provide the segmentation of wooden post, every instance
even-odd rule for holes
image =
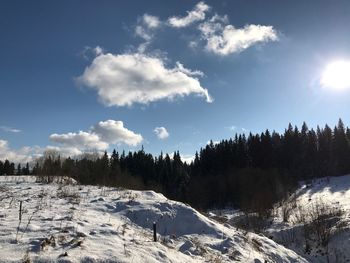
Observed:
[[[157,242],[157,237],[156,226],[156,222],[153,222],[153,236],[154,242]]]
[[[19,215],[19,220],[21,223],[22,215],[22,201],[20,201]]]

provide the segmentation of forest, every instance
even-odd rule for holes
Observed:
[[[311,180],[317,177],[336,176],[350,173],[350,129],[339,119],[338,123],[333,129],[326,125],[322,128],[310,129],[304,121],[301,128],[289,124],[283,134],[267,130],[260,134],[237,134],[232,138],[215,143],[211,142],[194,154],[194,160],[190,163],[183,163],[178,150],[171,155],[161,153],[158,157],[146,152],[143,147],[140,151],[118,153],[115,149],[110,156],[106,152],[102,155],[95,153],[86,153],[78,157],[62,158],[58,152],[48,151],[34,163],[31,170],[28,163],[23,168],[19,163],[16,170],[14,164],[7,160],[0,163],[0,175],[7,174],[31,174],[38,175],[47,182],[55,176],[69,176],[84,184],[114,186],[140,190],[149,189],[162,193],[169,198],[185,202],[199,209],[230,207],[240,208],[244,211],[263,214],[271,208],[273,204],[286,198],[296,187],[299,180]]]

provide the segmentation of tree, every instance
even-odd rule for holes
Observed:
[[[337,175],[341,175],[345,174],[349,171],[350,167],[350,149],[349,142],[346,135],[344,125],[341,119],[339,119],[338,124],[334,129],[333,145],[332,149],[333,151],[332,153],[334,157],[335,161],[335,171]]]
[[[17,166],[17,175],[21,175],[22,173],[21,165],[20,162]]]

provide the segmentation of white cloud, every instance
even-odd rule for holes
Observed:
[[[198,2],[192,11],[187,11],[187,16],[183,17],[176,17],[178,16],[170,17],[168,20],[169,25],[173,27],[180,28],[188,26],[193,23],[197,21],[201,21],[205,19],[205,14],[210,8],[208,5],[203,2]]]
[[[255,24],[247,25],[242,28],[236,28],[232,25],[225,25],[228,21],[227,17],[222,17],[215,15],[209,20],[202,23],[198,27],[202,34],[202,38],[207,42],[206,47],[207,50],[216,54],[224,56],[234,53],[238,53],[244,50],[257,43],[272,41],[277,41],[278,37],[276,32],[272,26],[254,25]]]
[[[194,155],[180,155],[182,162],[187,162],[185,163],[190,164],[193,160],[194,162],[195,157]]]
[[[103,48],[99,47],[101,46],[96,46],[93,50],[96,56],[103,54],[104,52]]]
[[[143,23],[149,28],[158,28],[161,24],[161,22],[158,17],[147,14],[144,14],[142,18]]]
[[[110,144],[113,144],[124,143],[128,145],[135,146],[141,143],[143,139],[141,135],[129,130],[125,128],[123,123],[122,121],[108,120],[106,121],[102,121],[97,124],[93,126],[92,131],[93,132],[98,135],[101,140]]]
[[[180,62],[176,62],[176,68],[178,71],[183,73],[189,76],[198,76],[203,77],[204,75],[204,73],[198,70],[195,70],[193,71],[184,67]]]
[[[89,60],[94,57],[95,57],[104,53],[104,49],[102,47],[98,46],[94,47],[96,48],[89,47],[91,46],[85,46],[83,50],[79,53],[80,56],[87,60]]]
[[[54,151],[58,152],[61,156],[66,157],[71,157],[78,156],[84,153],[82,151],[75,147],[65,147],[51,146],[50,145],[45,148],[45,149],[44,148],[42,152],[49,151]]]
[[[0,126],[0,129],[6,132],[18,133],[22,131],[21,130],[14,128],[6,126]]]
[[[215,141],[210,140],[208,141],[207,141],[206,145],[210,145],[212,141],[214,146],[215,145],[216,145],[220,143],[220,141],[216,140],[217,141],[213,140]]]
[[[179,63],[173,68],[167,68],[162,58],[154,57],[139,53],[114,55],[110,53],[98,55],[93,61],[91,65],[86,68],[83,74],[78,79],[79,82],[86,86],[96,90],[102,103],[108,106],[130,106],[135,103],[146,104],[163,99],[173,100],[176,97],[181,97],[189,95],[193,93],[206,98],[207,102],[213,102],[207,90],[202,87],[198,79],[191,75],[203,74],[198,71],[193,71],[186,69]]]
[[[150,41],[152,39],[153,35],[154,34],[152,34],[146,29],[142,26],[141,25],[137,25],[135,28],[135,34],[140,37],[147,41]]]
[[[237,127],[232,125],[233,126],[228,127],[230,131],[234,131],[238,128]]]
[[[169,137],[169,134],[165,127],[156,127],[154,130],[155,133],[159,139],[163,140]]]
[[[159,28],[161,26],[161,22],[159,18],[148,14],[144,14],[142,17],[138,18],[137,24],[135,27],[135,35],[136,35],[142,38],[147,41],[149,41],[153,38],[155,29]]]
[[[108,148],[108,144],[105,142],[101,141],[101,140],[98,135],[90,132],[79,131],[78,133],[72,133],[72,132],[65,134],[53,134],[49,137],[51,141],[67,146],[70,146],[78,148],[91,149],[104,150]]]
[[[72,132],[64,134],[53,134],[49,136],[50,140],[56,143],[63,145],[66,151],[70,151],[74,152],[90,150],[105,150],[112,144],[118,144],[123,143],[130,146],[135,146],[142,142],[143,139],[141,135],[133,132],[124,127],[123,121],[108,120],[106,121],[102,121],[91,127],[90,131],[80,131],[77,133]]]
[[[36,152],[35,151],[35,148],[27,147],[23,147],[18,150],[11,149],[9,146],[8,141],[0,139],[0,160],[8,160],[15,163],[23,163],[30,162],[33,160],[32,153]]]
[[[189,42],[188,45],[191,49],[196,49],[198,46],[198,42],[194,40],[193,40]]]

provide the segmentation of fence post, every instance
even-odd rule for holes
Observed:
[[[21,223],[22,215],[22,201],[20,201],[19,215],[19,220]]]
[[[153,222],[153,236],[154,242],[157,242],[157,237],[156,226],[156,222]]]

